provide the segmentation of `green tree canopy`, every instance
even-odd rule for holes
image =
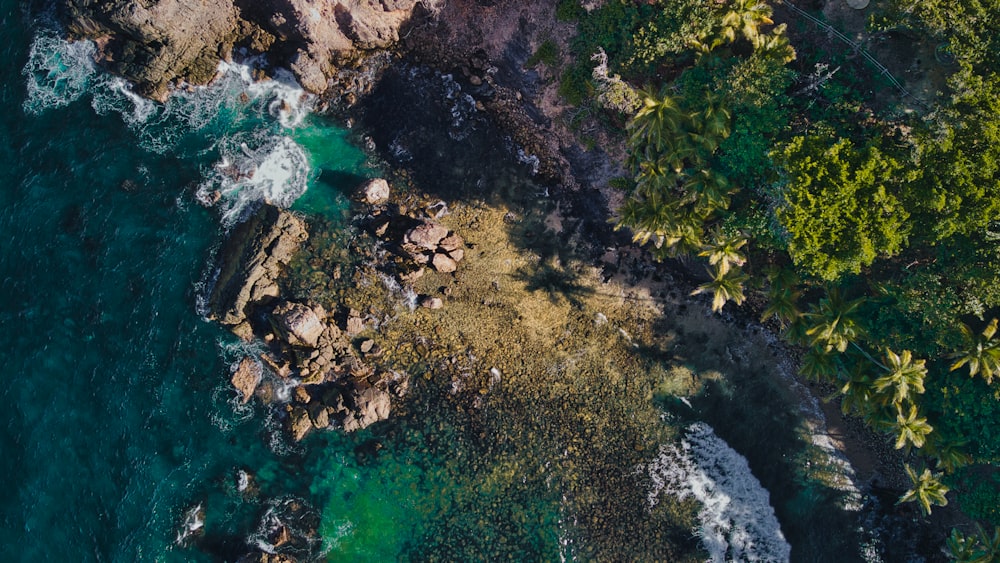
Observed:
[[[829,143],[827,134],[821,131],[807,136],[798,136],[774,154],[788,180],[783,189],[783,201],[777,209],[777,217],[787,233],[788,251],[795,264],[810,274],[826,280],[834,280],[846,273],[859,273],[862,267],[870,265],[878,256],[893,256],[905,247],[910,229],[909,214],[897,195],[900,188],[897,175],[904,169],[899,162],[873,146],[857,147],[849,140],[842,139]]]

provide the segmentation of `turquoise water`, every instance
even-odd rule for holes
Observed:
[[[32,41],[47,32],[10,1],[0,11],[3,29],[0,94],[5,110],[0,117],[0,324],[5,352],[0,467],[5,491],[1,501],[0,561],[72,561],[233,560],[271,499],[308,493],[309,482],[298,474],[297,459],[259,407],[236,407],[227,384],[228,365],[239,352],[233,338],[197,314],[197,299],[207,257],[217,243],[228,215],[234,215],[259,187],[212,184],[217,163],[286,147],[280,139],[301,137],[307,164],[289,174],[304,174],[301,185],[315,185],[295,206],[309,212],[339,217],[347,205],[337,185],[316,181],[325,169],[357,175],[364,172],[364,155],[350,145],[344,132],[314,117],[287,128],[267,108],[278,94],[266,93],[241,99],[238,79],[209,96],[200,94],[158,109],[124,95],[118,84],[89,70],[84,57],[54,41]],[[202,504],[207,532],[199,549],[185,549],[175,543],[188,509]],[[243,468],[254,473],[261,493],[251,498],[237,492],[237,472]],[[222,189],[223,200],[212,210],[197,204],[198,194],[207,186]]]

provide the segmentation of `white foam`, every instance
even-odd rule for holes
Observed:
[[[184,519],[180,529],[176,534],[175,543],[180,546],[186,545],[189,539],[200,532],[204,526],[204,506],[200,503],[186,510]]]
[[[94,61],[96,47],[93,42],[88,41],[66,42],[50,32],[43,32],[36,36],[30,48],[28,60],[22,70],[26,80],[27,95],[23,105],[24,112],[35,114],[40,114],[47,110],[65,106],[79,99],[90,87],[96,72]]]
[[[97,72],[94,62],[97,47],[90,41],[66,42],[47,30],[39,34],[33,42],[28,61],[23,70],[29,92],[23,106],[25,111],[38,114],[49,109],[67,105],[89,93],[94,111],[101,115],[117,113],[139,138],[141,145],[148,150],[162,154],[180,148],[195,156],[214,150],[221,154],[220,163],[210,170],[198,190],[199,198],[209,200],[215,191],[222,196],[222,220],[227,227],[236,222],[252,204],[264,201],[283,207],[289,207],[308,187],[310,169],[305,151],[288,136],[288,130],[300,126],[315,106],[316,97],[303,91],[289,71],[278,69],[271,79],[256,81],[252,64],[220,63],[216,79],[208,86],[188,87],[174,91],[163,105],[137,95],[126,80]],[[179,143],[195,134],[201,140],[201,146],[191,149]]]
[[[762,562],[789,561],[791,548],[782,533],[769,498],[769,493],[752,474],[745,458],[731,448],[705,423],[698,422],[689,426],[680,446],[670,445],[661,446],[658,457],[644,468],[654,483],[647,500],[651,509],[656,505],[662,493],[666,492],[682,499],[693,496],[702,506],[698,516],[700,522],[699,535],[712,563],[733,561]]]
[[[218,195],[223,226],[229,227],[243,219],[248,211],[262,201],[281,207],[288,207],[307,190],[310,177],[310,169],[308,157],[304,150],[288,136],[265,137],[256,148],[242,140],[236,145],[222,149],[222,158],[205,174],[206,178],[198,187],[196,197],[207,204],[212,204]],[[238,141],[240,137],[232,139]]]

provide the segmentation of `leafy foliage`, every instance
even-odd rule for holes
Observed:
[[[945,506],[948,502],[945,496],[950,489],[940,481],[940,474],[935,474],[926,468],[918,475],[908,464],[905,469],[912,483],[913,487],[902,496],[899,502],[916,502],[925,515],[930,514],[932,505]]]
[[[878,257],[895,255],[905,247],[910,230],[909,213],[899,198],[898,178],[903,169],[902,164],[873,146],[857,148],[849,139],[839,139],[831,145],[824,139],[829,132],[806,136],[798,136],[775,154],[787,174],[787,184],[784,188],[783,203],[776,214],[788,234],[788,251],[796,265],[808,273],[826,280],[835,280],[846,273],[858,273]]]

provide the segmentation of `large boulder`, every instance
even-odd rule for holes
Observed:
[[[308,237],[305,222],[293,213],[265,204],[257,213],[233,229],[217,255],[216,266],[218,275],[208,298],[208,317],[230,326],[237,326],[247,319],[248,306],[265,298],[278,296],[278,287],[276,281],[283,268]]]
[[[317,311],[301,303],[285,302],[278,305],[271,314],[270,319],[275,330],[284,341],[293,346],[299,347],[316,348],[320,338],[326,329],[325,319],[320,317]]]
[[[378,387],[369,387],[362,390],[354,389],[346,396],[349,409],[342,420],[344,431],[351,432],[365,428],[376,422],[387,419],[391,410],[391,397],[387,390]]]
[[[371,205],[379,205],[387,202],[390,196],[390,187],[387,181],[382,178],[375,178],[366,181],[358,188],[358,196],[364,202]]]
[[[241,396],[242,403],[247,403],[253,395],[261,381],[263,372],[261,365],[250,357],[245,357],[238,364],[231,377],[231,383]]]
[[[449,235],[449,230],[445,227],[439,224],[430,222],[423,222],[408,231],[404,236],[403,245],[411,245],[421,250],[428,251],[432,251],[436,250],[441,241]]]

